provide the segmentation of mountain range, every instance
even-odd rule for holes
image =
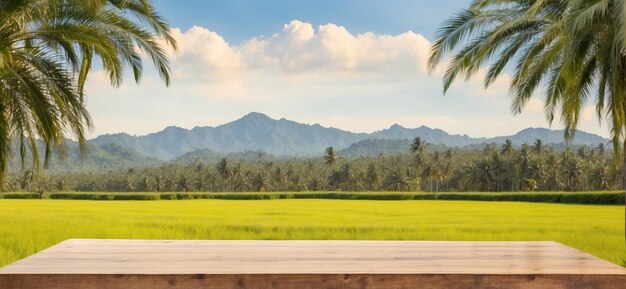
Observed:
[[[501,144],[508,138],[517,146],[540,139],[547,144],[563,144],[563,131],[540,128],[527,128],[513,135],[488,138],[475,138],[465,135],[452,135],[442,130],[422,126],[415,128],[408,128],[395,124],[388,128],[370,133],[357,133],[330,127],[324,127],[318,124],[305,124],[285,119],[273,119],[264,114],[252,112],[235,121],[214,127],[196,127],[191,130],[173,126],[168,127],[161,131],[141,136],[133,136],[126,133],[108,134],[99,136],[91,140],[87,156],[81,159],[75,142],[68,140],[68,155],[64,160],[54,159],[50,168],[57,170],[98,170],[153,165],[165,162],[188,162],[196,159],[217,160],[226,155],[230,157],[244,159],[254,159],[260,154],[265,154],[276,158],[321,156],[327,147],[332,146],[343,156],[354,156],[403,153],[407,151],[411,140],[418,137],[434,146],[463,147],[492,143]],[[595,146],[599,143],[608,143],[609,139],[578,130],[571,145],[582,145]],[[20,167],[17,160],[12,160],[12,168]]]
[[[369,138],[368,134],[351,132],[334,128],[328,128],[317,125],[307,125],[284,119],[276,120],[260,113],[251,113],[241,118],[226,124],[214,127],[196,127],[190,130],[172,126],[161,131],[142,136],[132,136],[125,133],[103,135],[93,139],[92,143],[99,145],[110,143],[116,143],[145,155],[152,156],[164,160],[169,160],[195,150],[206,149],[224,153],[247,151],[261,151],[278,155],[296,155],[307,156],[321,153],[328,146],[344,148],[353,143]]]
[[[486,143],[501,143],[510,138],[514,145],[520,145],[526,142],[531,143],[536,139],[541,139],[547,144],[563,143],[563,131],[540,128],[527,128],[513,135],[490,138],[473,138],[466,135],[452,135],[442,130],[421,126],[417,128],[408,128],[395,124],[386,129],[369,133],[357,133],[330,127],[324,127],[318,124],[309,125],[285,119],[273,119],[262,113],[252,112],[235,121],[214,127],[196,127],[190,130],[172,126],[161,131],[141,136],[134,136],[124,133],[102,135],[92,140],[91,143],[98,145],[115,144],[143,155],[163,160],[170,160],[197,150],[208,150],[221,153],[231,153],[247,151],[262,151],[273,155],[306,156],[321,155],[326,147],[332,146],[338,150],[346,149],[352,145],[373,140],[409,140],[419,136],[428,143],[445,145],[451,147],[461,147]],[[574,145],[587,145],[594,146],[600,143],[606,143],[610,140],[578,130],[572,143]]]

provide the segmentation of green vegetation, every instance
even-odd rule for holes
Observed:
[[[41,1],[16,0],[0,2],[0,101],[2,109],[0,113],[0,178],[4,177],[12,151],[12,143],[18,142],[20,159],[24,161],[29,150],[35,169],[39,164],[38,138],[43,145],[45,167],[48,163],[55,149],[64,150],[67,136],[76,138],[82,150],[86,147],[85,129],[91,126],[90,115],[86,109],[84,89],[93,61],[101,62],[101,68],[114,87],[121,85],[127,67],[133,72],[134,80],[139,83],[143,69],[142,59],[145,55],[154,63],[161,77],[169,84],[169,64],[164,48],[177,46],[167,23],[148,1],[97,0],[93,1],[73,0]]]
[[[626,248],[622,239],[623,207],[549,204],[472,202],[460,201],[378,201],[310,200],[234,201],[222,200],[132,202],[126,201],[108,202],[52,200],[0,200],[0,266],[29,255],[68,238],[133,238],[156,239],[336,239],[411,240],[553,240],[585,251],[618,264],[626,265]]]
[[[501,145],[489,144],[473,148],[444,148],[428,144],[418,138],[405,148],[406,154],[354,157],[342,157],[330,146],[323,156],[306,158],[276,158],[259,152],[211,161],[197,159],[182,163],[170,163],[154,167],[94,172],[53,172],[38,175],[28,171],[13,174],[4,182],[5,191],[46,192],[79,191],[84,192],[220,192],[276,191],[280,192],[331,191],[390,191],[455,192],[478,191],[516,192],[523,191],[587,191],[616,190],[622,188],[621,171],[612,154],[602,143],[595,147],[581,146],[576,149],[562,149],[546,146],[541,140],[537,140],[531,145],[513,146],[510,140]]]
[[[261,192],[228,193],[174,192],[159,193],[149,192],[119,193],[103,192],[56,192],[54,193],[0,193],[0,199],[54,199],[77,200],[180,200],[207,199],[236,200],[263,200],[286,199],[330,199],[353,200],[463,200],[486,201],[529,202],[604,205],[623,205],[625,196],[620,192],[583,192],[579,193],[563,192],[502,193],[469,192],[459,193],[448,193],[386,192]]]

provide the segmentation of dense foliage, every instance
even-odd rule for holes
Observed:
[[[624,194],[616,191],[584,192],[494,192],[487,193],[475,192],[449,193],[399,192],[316,192],[224,192],[220,193],[210,192],[67,192],[33,193],[22,192],[14,193],[0,193],[0,199],[44,199],[67,200],[117,201],[124,200],[146,201],[169,200],[190,200],[207,199],[230,200],[263,200],[296,199],[361,200],[384,200],[393,201],[416,200],[453,200],[476,201],[515,202],[553,203],[574,204],[613,205],[620,205],[624,203]]]
[[[5,191],[53,192],[58,191],[165,192],[202,192],[293,191],[415,191],[438,192],[475,191],[579,191],[621,189],[620,168],[602,143],[595,147],[582,146],[572,149],[559,150],[545,145],[540,139],[531,144],[514,147],[509,140],[500,145],[487,144],[480,148],[469,149],[447,148],[431,148],[417,137],[405,154],[370,157],[342,158],[333,148],[328,148],[322,158],[274,158],[265,154],[246,154],[247,158],[233,159],[224,158],[217,162],[210,162],[199,159],[184,163],[172,163],[154,167],[117,170],[99,172],[35,174],[31,171],[25,171],[11,176],[5,182]]]
[[[112,85],[119,86],[124,78],[124,72],[129,68],[133,73],[135,81],[139,82],[143,69],[142,57],[149,57],[155,65],[161,77],[169,84],[169,64],[164,50],[166,46],[177,48],[169,26],[148,0],[16,0],[12,1],[0,1],[0,178],[4,177],[15,140],[19,145],[19,153],[23,163],[29,150],[35,169],[40,165],[38,139],[43,143],[43,162],[46,166],[54,150],[64,151],[67,135],[75,138],[84,150],[87,144],[84,130],[92,125],[85,103],[84,86],[93,65],[100,63],[102,70],[109,78]]]

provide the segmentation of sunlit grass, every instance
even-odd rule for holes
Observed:
[[[346,239],[385,240],[553,240],[577,248],[623,266],[626,254],[623,236],[624,220],[624,207],[616,206],[572,205],[533,203],[458,201],[362,201],[334,200],[272,200],[248,201],[232,200],[154,201],[150,202],[128,201],[100,202],[96,201],[36,200],[0,200],[0,267],[69,238],[200,239]]]

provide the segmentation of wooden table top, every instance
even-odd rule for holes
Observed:
[[[0,269],[0,275],[39,274],[140,274],[144,275],[159,274],[204,274],[208,275],[231,274],[410,274],[527,275],[531,274],[586,275],[626,275],[626,269],[572,248],[553,242],[490,242],[380,241],[190,241],[71,239]]]

